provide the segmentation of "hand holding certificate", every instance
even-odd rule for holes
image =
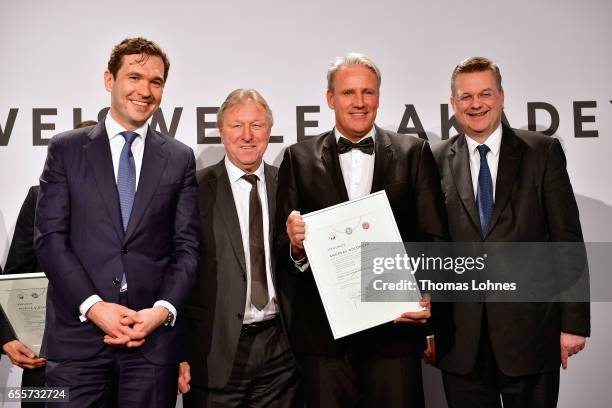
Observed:
[[[385,192],[381,191],[361,198],[303,215],[306,228],[304,247],[335,339],[349,335],[390,321],[423,323],[430,314],[419,302],[420,293],[412,275],[407,274],[406,283],[412,290],[403,291],[401,299],[390,297],[388,291],[373,293],[372,288],[376,289],[376,274],[372,272],[372,264],[361,260],[378,256],[380,251],[403,252],[402,240]],[[386,245],[372,245],[378,242]],[[384,301],[380,301],[382,293]]]
[[[29,273],[25,274],[4,275],[0,276],[0,304],[18,339],[27,346],[35,353],[39,355],[44,330],[45,320],[47,287],[48,281],[44,273]]]

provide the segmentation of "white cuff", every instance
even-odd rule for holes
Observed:
[[[84,322],[88,320],[86,314],[88,311],[94,304],[102,301],[101,297],[96,294],[89,297],[79,306],[79,310],[80,314],[79,318],[81,322]]]
[[[165,308],[171,313],[172,313],[173,317],[172,321],[170,322],[170,326],[174,326],[176,320],[177,314],[177,312],[174,306],[168,302],[164,300],[159,300],[155,302],[153,306],[161,306]]]
[[[309,263],[306,257],[305,256],[301,259],[299,260],[295,260],[291,254],[291,249],[289,249],[289,253],[290,257],[293,262],[295,267],[301,272],[305,272],[308,268],[309,267]]]

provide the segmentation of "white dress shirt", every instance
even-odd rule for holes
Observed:
[[[367,195],[371,193],[374,172],[375,154],[369,155],[358,149],[351,149],[351,151],[339,155],[339,159],[342,175],[349,199],[350,200],[356,199]],[[306,258],[299,260],[294,260],[290,250],[290,257],[293,261],[296,268],[301,272],[305,272],[309,268],[309,263]],[[373,127],[367,134],[357,141],[352,143],[357,143],[370,136],[375,142],[375,127]],[[342,137],[352,142],[352,141],[341,134],[336,128],[334,131],[336,142]]]
[[[339,154],[339,160],[343,178],[349,199],[351,200],[365,196],[371,193],[373,178],[375,154],[369,155],[358,149],[353,149],[345,154]],[[357,143],[366,138],[370,137],[375,138],[375,128],[373,127],[364,137],[353,143]],[[336,127],[334,132],[337,143],[341,136],[342,137],[352,142],[352,141],[341,134]]]
[[[120,133],[127,130],[124,128],[115,121],[110,114],[107,114],[105,122],[106,129],[109,139],[115,178],[115,181],[117,181],[119,166],[121,152],[125,143],[125,139]],[[131,145],[131,149],[135,163],[136,177],[136,190],[138,186],[142,164],[145,144],[145,140],[148,129],[148,124],[146,124],[132,132],[139,134],[139,136],[135,138]]]
[[[488,146],[490,150],[486,156],[487,162],[490,170],[492,182],[494,202],[495,202],[496,181],[498,168],[500,150],[502,135],[501,123],[496,130],[487,138],[484,144]],[[478,179],[480,168],[480,154],[477,148],[480,144],[465,134],[469,155],[471,176],[475,200],[477,200],[478,184]]]
[[[278,314],[278,308],[276,302],[276,297],[271,272],[271,261],[269,239],[269,217],[265,174],[263,161],[255,172],[251,173],[258,177],[257,189],[261,203],[262,211],[263,233],[268,294],[268,303],[262,310],[258,310],[251,302],[251,276],[250,253],[249,209],[250,193],[253,185],[241,177],[249,173],[246,173],[231,162],[226,155],[225,163],[237,212],[239,221],[247,271],[247,288],[245,310],[243,324],[248,324],[270,319],[274,317]]]
[[[116,183],[118,175],[120,156],[124,145],[126,141],[121,133],[127,130],[114,120],[109,112],[106,116],[105,125],[109,141],[114,172]],[[136,176],[136,189],[137,191],[143,159],[145,144],[145,140],[149,126],[147,122],[143,126],[133,131],[139,135],[132,141],[131,149],[135,164]],[[102,301],[98,294],[89,296],[79,307],[80,319],[83,322],[87,320],[86,315],[87,311],[96,303]],[[173,326],[177,315],[176,307],[164,300],[157,300],[153,306],[162,306],[169,310],[175,318],[169,323]],[[127,290],[127,284],[120,289]]]

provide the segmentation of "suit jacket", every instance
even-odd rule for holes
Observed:
[[[0,352],[3,353],[5,352],[1,348],[4,344],[8,342],[16,339],[16,337],[9,322],[4,313],[0,307]],[[0,265],[0,273],[2,273],[2,269]]]
[[[244,249],[238,216],[234,199],[224,160],[218,163],[199,171],[197,175],[199,190],[199,199],[203,248],[198,278],[195,286],[183,308],[192,381],[193,385],[209,388],[223,388],[227,384],[234,362],[243,322],[247,288],[247,273]],[[273,257],[272,238],[274,234],[274,219],[278,168],[265,164],[264,170],[265,174],[269,219],[270,252]],[[274,269],[272,275],[275,286],[277,301],[281,303],[282,291],[276,283]]]
[[[4,273],[7,274],[28,273],[41,272],[42,270],[33,248],[33,231],[36,205],[39,188],[38,186],[32,186],[29,190],[20,210],[17,220],[6,263]],[[10,324],[3,313],[0,313],[0,346],[8,342],[16,339],[15,335]]]
[[[467,143],[462,133],[433,147],[433,152],[439,169],[448,217],[451,241],[486,242],[526,242],[583,241],[577,206],[567,171],[564,153],[558,140],[533,132],[512,129],[503,125],[503,129],[497,176],[494,209],[486,238],[482,237],[471,177]],[[560,364],[560,331],[588,336],[590,331],[589,303],[456,303],[447,309],[446,322],[436,327],[436,339],[439,366],[445,370],[461,374],[467,374],[475,365],[485,308],[489,336],[498,366],[505,374],[514,376],[534,374],[558,369]],[[440,315],[438,321],[445,320]]]
[[[27,273],[42,272],[42,268],[36,256],[33,246],[33,234],[36,205],[39,192],[39,186],[31,186],[23,203],[20,212],[18,216],[5,267],[4,274]]]
[[[10,323],[6,317],[2,309],[0,308],[0,352],[4,354],[4,352],[1,348],[6,343],[17,339],[13,331],[12,327]]]
[[[363,342],[375,353],[385,356],[398,356],[422,351],[425,345],[425,334],[422,326],[387,324],[358,333],[338,340],[334,339],[311,271],[296,272],[289,254],[289,246],[285,224],[288,216],[292,210],[297,210],[304,214],[349,200],[341,171],[334,132],[330,131],[312,139],[293,145],[286,149],[279,173],[279,182],[277,200],[277,258],[284,261],[283,268],[291,273],[279,274],[279,278],[290,281],[294,291],[287,313],[290,338],[296,352],[332,356],[343,354],[350,343]],[[420,139],[387,131],[377,127],[375,139],[375,159],[373,179],[371,192],[386,190],[403,241],[420,241],[445,240],[447,235],[442,197],[436,167],[428,143]]]
[[[139,182],[127,230],[123,231],[118,193],[114,174],[109,141],[103,121],[96,126],[68,131],[55,136],[49,143],[47,159],[40,180],[40,190],[34,231],[35,249],[49,280],[45,334],[46,356],[49,360],[86,359],[103,349],[103,332],[90,321],[79,321],[79,305],[91,295],[97,294],[105,301],[118,303],[121,275],[126,272],[128,288],[128,306],[135,310],[152,307],[156,300],[166,300],[178,309],[195,281],[200,249],[200,227],[197,212],[197,188],[195,176],[195,159],[191,149],[179,142],[148,128]],[[181,346],[178,328],[161,326],[151,334],[141,348],[145,358],[156,364],[178,363]]]

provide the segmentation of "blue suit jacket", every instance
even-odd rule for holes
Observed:
[[[200,229],[198,213],[194,155],[190,148],[175,140],[150,129],[147,134],[139,182],[127,232],[122,227],[119,200],[115,179],[108,136],[103,121],[95,126],[61,133],[50,141],[46,163],[40,179],[40,190],[34,231],[35,249],[49,280],[45,335],[46,357],[52,360],[85,359],[102,350],[104,333],[90,321],[79,321],[79,305],[91,295],[97,294],[105,301],[118,303],[121,276],[125,270],[127,276],[129,307],[135,310],[152,307],[156,300],[166,300],[178,309],[194,283],[200,250]],[[141,349],[145,357],[156,364],[177,363],[182,345],[177,328],[162,326],[148,337]]]

